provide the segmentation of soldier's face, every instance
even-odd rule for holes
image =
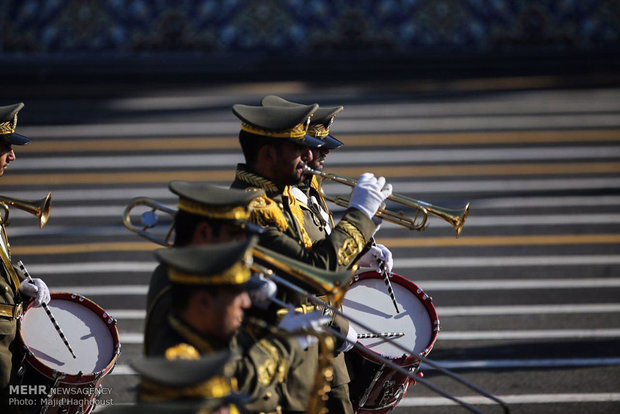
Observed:
[[[285,185],[295,185],[301,182],[303,175],[303,165],[312,162],[312,152],[309,147],[292,143],[287,141],[276,147],[276,158],[273,165],[274,179],[278,184]]]
[[[322,171],[324,169],[324,165],[326,158],[330,151],[329,149],[320,147],[322,148],[313,148],[311,149],[313,157],[312,161],[307,164],[314,170]]]
[[[0,176],[3,176],[5,171],[8,167],[10,162],[14,161],[16,158],[15,154],[12,148],[11,144],[7,143],[3,141],[0,141]]]
[[[249,309],[251,305],[251,301],[247,292],[234,289],[221,288],[216,296],[212,296],[212,313],[215,323],[212,334],[224,340],[230,340],[234,335],[236,331],[240,328],[243,318],[245,309]]]

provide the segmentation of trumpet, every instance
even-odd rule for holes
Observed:
[[[377,211],[376,216],[392,223],[403,226],[412,230],[422,231],[425,227],[428,219],[429,214],[433,215],[442,219],[449,223],[455,229],[457,238],[459,237],[469,212],[469,202],[462,208],[455,209],[433,205],[427,202],[417,200],[401,195],[392,193],[387,199],[402,205],[416,210],[414,217],[407,217],[403,212],[395,212],[382,207]],[[351,178],[312,169],[306,165],[303,171],[315,175],[319,181],[319,188],[324,198],[341,207],[347,208],[349,204],[349,198],[341,196],[333,197],[326,194],[323,190],[323,185],[326,180],[337,182],[354,188],[358,181]]]
[[[9,213],[9,207],[15,207],[34,215],[39,221],[40,228],[43,228],[46,224],[49,218],[52,200],[51,193],[48,193],[44,198],[37,200],[23,200],[2,195],[0,195],[0,215],[0,225],[4,226],[8,223]]]

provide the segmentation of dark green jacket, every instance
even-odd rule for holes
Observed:
[[[244,407],[248,412],[277,412],[280,402],[282,384],[288,374],[289,369],[293,369],[301,363],[301,351],[293,338],[287,339],[272,335],[257,334],[246,328],[241,328],[232,340],[226,343],[200,335],[185,323],[170,314],[150,347],[153,356],[165,356],[170,357],[171,353],[187,352],[188,346],[199,355],[203,355],[227,349],[231,350],[235,356],[229,367],[228,374],[236,379],[238,391],[248,395],[250,400]]]
[[[17,323],[17,319],[6,316],[0,316],[0,395],[10,382],[14,369],[13,363],[16,358],[15,351],[17,347],[16,343]],[[24,311],[28,303],[23,303],[18,290],[3,264],[0,264],[0,304],[11,307],[22,302]],[[18,276],[21,282],[22,278]]]
[[[267,179],[249,171],[245,165],[239,164],[237,168],[236,177],[230,188],[244,189],[257,188],[264,189],[268,198],[274,201],[287,223],[286,230],[279,229],[276,224],[265,226],[265,230],[259,237],[259,243],[269,249],[295,259],[326,270],[339,271],[351,268],[365,249],[375,230],[375,224],[362,212],[356,209],[348,209],[332,231],[329,236],[312,244],[311,248],[306,248],[303,243],[301,227],[294,218],[290,205],[292,201],[284,193],[284,188],[278,186]],[[261,210],[254,208],[251,218],[255,223],[264,225],[264,220],[261,224]]]
[[[273,225],[266,226],[266,230],[259,237],[259,244],[284,255],[326,270],[339,271],[351,268],[365,251],[375,229],[375,224],[361,211],[354,209],[348,209],[329,235],[313,226],[321,226],[313,218],[307,207],[301,209],[304,216],[303,226],[312,242],[312,247],[306,248],[302,240],[303,236],[291,207],[292,202],[283,188],[251,171],[244,164],[239,164],[231,188],[243,189],[258,188],[265,190],[266,196],[274,202],[287,222],[287,228],[283,229],[274,221]],[[314,345],[306,350],[303,364],[300,368],[292,372],[285,388],[286,411],[304,411],[312,384],[309,378],[313,378],[318,365],[318,347]],[[343,354],[337,356],[334,365],[334,386],[346,384],[350,381],[344,360]],[[279,287],[278,298],[297,306],[308,303],[304,298]],[[341,318],[334,318],[332,326],[346,336],[349,323]],[[263,214],[255,209],[251,217],[255,223],[265,226],[267,214]],[[342,344],[338,340],[337,347]]]

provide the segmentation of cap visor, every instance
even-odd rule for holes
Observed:
[[[258,235],[264,233],[266,229],[260,226],[250,222],[246,220],[237,220],[236,219],[235,224],[241,227],[247,234],[252,235]]]
[[[24,145],[29,143],[30,139],[22,135],[15,133],[13,133],[9,135],[1,136],[4,141],[13,145]]]
[[[325,143],[325,142],[310,135],[306,134],[304,138],[304,139],[303,143],[309,147],[314,148],[322,147]]]
[[[325,138],[325,143],[324,148],[331,149],[329,150],[336,149],[337,149],[343,146],[345,144],[340,141],[334,137],[328,134]]]

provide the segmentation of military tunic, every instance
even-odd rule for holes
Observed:
[[[147,294],[147,301],[146,308],[147,312],[145,320],[144,330],[143,353],[147,356],[153,356],[151,345],[156,339],[163,326],[166,326],[167,316],[172,313],[172,302],[170,290],[170,282],[168,276],[168,267],[164,264],[159,264],[154,271],[151,277]]]
[[[341,271],[352,267],[359,257],[366,249],[375,229],[375,224],[361,211],[354,209],[348,209],[338,224],[329,223],[331,231],[329,235],[303,223],[308,220],[312,221],[313,217],[295,198],[290,188],[282,188],[265,178],[251,171],[244,164],[238,164],[236,176],[231,188],[247,189],[258,188],[265,190],[266,194],[262,202],[255,205],[250,220],[267,228],[259,237],[259,244],[284,255],[320,268],[335,271]],[[318,348],[315,344],[306,350],[303,365],[292,372],[285,388],[286,411],[295,412],[303,412],[307,406],[309,393],[318,364]],[[334,366],[334,388],[345,385],[341,398],[346,398],[346,385],[350,381],[344,361],[344,357],[341,353],[336,359]],[[284,289],[278,289],[278,296],[285,302],[298,306],[308,303],[307,299]],[[331,326],[346,336],[349,323],[341,318],[335,318]]]
[[[223,342],[213,338],[208,338],[199,334],[181,320],[172,315],[168,315],[165,324],[160,330],[150,347],[153,356],[166,356],[169,360],[182,355],[177,355],[180,349],[184,354],[189,350],[196,353],[195,357],[227,349],[231,350],[236,355],[230,365],[230,375],[236,379],[238,391],[247,394],[250,400],[244,407],[248,412],[276,412],[280,410],[279,406],[282,382],[285,381],[289,368],[294,368],[301,364],[301,350],[294,339],[283,339],[272,335],[266,336],[252,332],[246,328],[241,328],[230,342]]]
[[[8,387],[15,375],[17,368],[16,364],[18,357],[16,353],[17,347],[16,338],[18,326],[18,322],[17,318],[27,304],[23,302],[19,294],[19,287],[15,283],[3,264],[0,267],[0,407],[5,408],[4,405],[8,403]],[[10,258],[5,238],[0,241],[0,248],[4,249],[5,254]],[[22,277],[16,274],[20,283],[23,281]],[[0,231],[4,232],[3,227]]]
[[[304,224],[307,232],[314,242],[321,240],[329,236],[334,225],[332,214],[329,210],[323,197],[317,188],[318,184],[313,176],[311,185],[301,185],[296,188],[293,194],[300,203],[304,214]],[[353,414],[353,408],[349,396],[348,383],[351,381],[346,364],[344,353],[338,353],[335,358],[333,366],[334,370],[334,377],[331,384],[332,386],[326,406],[330,413],[342,413]],[[346,336],[350,324],[344,318],[336,316],[332,323],[333,327]],[[343,345],[342,341],[338,340],[335,346],[338,348]]]

